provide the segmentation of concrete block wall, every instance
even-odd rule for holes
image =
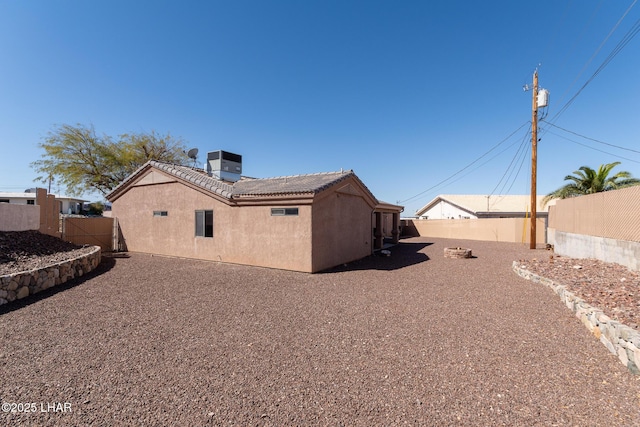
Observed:
[[[607,262],[620,264],[632,270],[640,271],[640,242],[615,239],[603,237],[572,233],[550,229],[552,238],[551,242],[554,246],[554,252],[560,255],[573,258],[592,259],[596,259]]]

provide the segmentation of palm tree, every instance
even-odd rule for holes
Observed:
[[[559,198],[561,199],[623,188],[640,184],[640,179],[633,178],[629,172],[625,171],[621,171],[610,177],[609,174],[613,168],[620,164],[620,162],[615,162],[603,165],[600,165],[597,171],[589,167],[585,166],[580,167],[578,171],[574,171],[573,175],[569,175],[564,178],[565,181],[573,181],[546,195],[543,200],[545,206],[550,200]]]

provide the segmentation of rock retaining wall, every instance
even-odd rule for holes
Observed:
[[[554,290],[560,297],[562,301],[602,343],[613,354],[617,356],[621,363],[627,367],[633,374],[640,375],[640,332],[628,326],[614,320],[605,315],[602,310],[592,307],[583,300],[567,290],[566,287],[551,280],[532,273],[520,266],[518,262],[514,261],[513,270],[523,278],[542,284]]]
[[[91,271],[97,267],[101,260],[101,248],[97,245],[93,251],[88,254],[40,269],[0,276],[0,305],[27,297],[27,296],[66,282],[71,279],[81,276]]]

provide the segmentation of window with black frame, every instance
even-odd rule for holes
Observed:
[[[213,237],[213,210],[196,210],[195,213],[195,237]]]

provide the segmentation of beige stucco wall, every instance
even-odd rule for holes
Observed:
[[[0,231],[19,231],[38,230],[40,226],[40,206],[34,205],[4,203],[0,203]]]
[[[530,224],[530,220],[522,218],[483,218],[485,219],[447,220],[411,220],[420,236],[436,237],[443,238],[473,240],[493,241],[504,242],[525,243],[529,243]],[[545,219],[537,219],[536,226],[536,242],[540,244],[546,243],[545,223]]]
[[[313,272],[318,271],[366,257],[372,253],[372,226],[371,222],[372,208],[367,202],[362,195],[341,193],[334,191],[328,191],[315,201],[313,205]]]
[[[36,193],[36,203],[40,208],[39,232],[57,237],[61,237],[59,208],[60,204],[52,194],[48,194],[46,189],[41,188],[37,188]]]
[[[252,265],[309,272],[312,272],[311,251],[311,205],[294,204],[290,201],[283,205],[234,207],[213,198],[197,190],[178,183],[166,183],[133,187],[112,203],[112,215],[117,218],[124,238],[127,250],[131,251]],[[214,210],[214,238],[195,237],[195,210]],[[271,207],[295,206],[299,208],[299,216],[271,216]],[[153,217],[153,211],[167,211],[167,217]]]

